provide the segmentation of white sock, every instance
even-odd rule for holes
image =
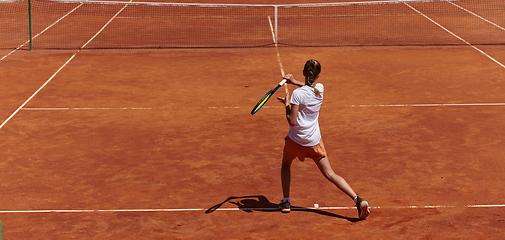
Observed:
[[[282,202],[285,203],[285,202],[289,202],[290,200],[290,198],[288,197],[284,197]]]

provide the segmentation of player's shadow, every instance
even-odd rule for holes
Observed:
[[[265,196],[261,195],[255,195],[253,196],[229,197],[224,201],[213,206],[206,210],[206,214],[212,213],[220,208],[224,204],[228,202],[237,206],[241,210],[245,212],[275,212],[280,211],[277,204],[270,202]],[[300,207],[295,206],[291,206],[291,211],[308,212],[314,213],[326,216],[337,218],[344,219],[351,222],[357,222],[362,220],[357,218],[352,218],[346,217],[329,212],[317,209]]]

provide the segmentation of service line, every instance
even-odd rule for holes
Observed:
[[[417,104],[364,104],[348,105],[347,107],[355,108],[358,107],[362,108],[385,107],[450,107],[470,107],[474,106],[483,107],[496,107],[505,106],[505,103],[423,103]],[[49,107],[47,108],[23,108],[20,110],[27,111],[69,111],[73,110],[77,111],[94,110],[159,110],[176,109],[171,107],[167,108],[145,107],[119,107],[115,108],[107,107],[78,107],[74,108],[68,107]],[[205,107],[201,106],[195,106],[193,107],[180,107],[177,109],[242,109],[248,107],[232,106],[209,106]],[[265,106],[262,108],[284,108],[281,106]],[[321,106],[325,108],[327,106]]]

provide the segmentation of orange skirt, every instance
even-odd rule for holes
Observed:
[[[284,154],[285,154],[297,157],[300,161],[304,161],[306,157],[307,158],[310,158],[316,160],[318,160],[327,156],[327,155],[322,138],[320,141],[317,145],[308,147],[309,146],[303,146],[298,144],[288,137],[285,138]]]

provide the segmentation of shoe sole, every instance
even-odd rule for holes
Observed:
[[[360,203],[361,213],[359,217],[360,219],[364,219],[369,216],[370,212],[368,202],[364,201],[363,201]]]
[[[290,211],[290,209],[281,209],[281,212],[284,213],[289,213]]]

